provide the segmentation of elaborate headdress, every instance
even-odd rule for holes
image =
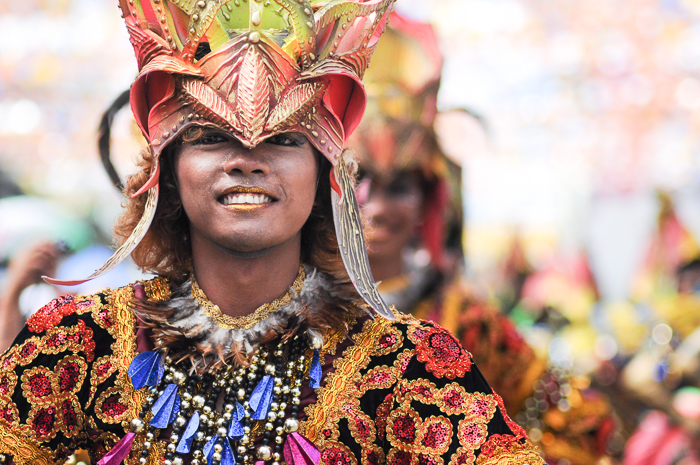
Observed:
[[[422,241],[430,254],[434,265],[441,265],[445,241],[446,217],[451,216],[461,226],[460,169],[446,157],[438,142],[434,126],[437,114],[437,99],[443,61],[432,25],[408,19],[394,12],[391,16],[391,23],[375,53],[372,66],[365,75],[364,82],[368,97],[367,110],[364,118],[348,145],[357,151],[361,157],[361,166],[371,171],[386,174],[402,170],[419,170],[434,186],[427,201],[430,207],[426,209],[422,230]]]
[[[393,317],[376,290],[369,266],[352,184],[342,154],[346,139],[357,126],[364,112],[366,98],[361,79],[388,19],[393,0],[120,0],[120,5],[138,61],[139,73],[131,89],[131,105],[136,121],[149,143],[156,161],[150,178],[134,196],[148,193],[144,215],[132,234],[107,262],[88,279],[92,279],[108,271],[132,252],[146,233],[154,216],[158,198],[159,158],[165,147],[183,131],[194,125],[212,125],[229,131],[247,147],[253,147],[270,136],[285,132],[301,132],[331,163],[332,202],[340,251],[353,284],[373,309],[389,319]],[[57,284],[76,284],[83,281],[64,282],[46,279]]]

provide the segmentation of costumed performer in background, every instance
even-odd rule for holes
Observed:
[[[442,60],[435,34],[430,25],[405,18],[394,13],[364,79],[369,101],[365,116],[348,143],[360,156],[357,196],[368,225],[367,231],[369,261],[380,292],[388,303],[420,319],[435,321],[455,334],[469,352],[492,387],[504,400],[508,411],[514,415],[522,410],[523,424],[533,431],[548,462],[566,458],[573,464],[593,464],[604,457],[613,424],[611,409],[603,397],[589,390],[572,390],[567,377],[558,369],[546,370],[545,362],[536,355],[508,318],[494,305],[481,298],[464,280],[462,268],[461,168],[444,151],[436,134],[437,98],[440,83]],[[586,398],[589,404],[580,410],[563,403],[577,396]],[[449,117],[477,118],[461,109]]]
[[[377,293],[369,267],[352,178],[355,168],[343,145],[363,114],[365,94],[360,81],[390,12],[392,0],[316,2],[276,0],[261,2],[123,0],[119,3],[139,62],[140,72],[131,90],[131,109],[150,146],[143,154],[139,171],[126,182],[127,205],[115,228],[120,248],[91,278],[104,273],[129,254],[145,270],[158,274],[156,279],[86,297],[61,297],[34,314],[0,362],[0,450],[14,463],[55,463],[81,446],[100,464],[280,464],[297,465],[350,463],[543,463],[522,429],[507,416],[501,398],[493,392],[458,341],[445,329],[390,310]]]

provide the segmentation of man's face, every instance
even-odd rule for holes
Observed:
[[[189,220],[193,244],[200,240],[210,241],[227,250],[245,253],[261,251],[275,247],[298,236],[314,205],[318,168],[316,154],[308,140],[302,134],[292,133],[273,136],[254,148],[248,150],[231,134],[217,128],[203,128],[201,136],[192,141],[179,144],[174,153],[175,174],[183,206]]]

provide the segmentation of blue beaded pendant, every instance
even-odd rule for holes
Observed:
[[[193,442],[194,436],[199,426],[200,421],[199,412],[195,411],[187,424],[186,428],[182,434],[182,437],[176,449],[176,452],[181,453],[189,453]]]
[[[236,402],[232,416],[229,428],[228,435],[231,439],[237,440],[243,438],[244,432],[240,420],[242,420],[245,415],[245,408],[238,402]]]
[[[320,388],[320,383],[322,376],[322,369],[320,361],[319,349],[314,349],[313,356],[309,374],[310,381],[309,386],[314,389]]]
[[[228,437],[234,440],[240,440],[244,435],[244,431],[239,419],[235,416],[232,416],[228,432]]]
[[[245,408],[238,402],[236,402],[235,407],[235,411],[236,417],[239,421],[242,420],[245,415]]]
[[[214,435],[204,446],[202,452],[203,450],[204,457],[206,458],[207,464],[211,465],[212,461],[212,457],[214,452],[214,445],[216,444],[218,436]]]
[[[253,411],[251,418],[254,420],[265,420],[269,411],[272,398],[274,381],[271,375],[265,375],[255,388],[249,400],[250,407]]]
[[[165,389],[163,393],[154,404],[151,409],[153,416],[150,422],[150,425],[157,428],[166,428],[175,418],[179,412],[180,400],[179,396],[177,392],[178,388],[177,384],[169,384]]]
[[[222,457],[220,463],[222,465],[235,465],[236,459],[234,452],[229,441],[226,439],[223,445],[223,450],[221,454]]]
[[[129,367],[128,374],[132,381],[134,388],[138,390],[145,386],[157,386],[160,382],[164,372],[164,359],[161,353],[157,351],[149,351],[137,355],[131,363]]]

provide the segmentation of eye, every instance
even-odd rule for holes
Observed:
[[[281,146],[294,147],[299,147],[304,145],[308,141],[303,135],[295,133],[284,133],[282,134],[278,134],[270,137],[265,140],[265,143]]]
[[[227,142],[228,138],[223,134],[217,131],[205,131],[199,138],[192,142],[195,145],[214,145]]]

